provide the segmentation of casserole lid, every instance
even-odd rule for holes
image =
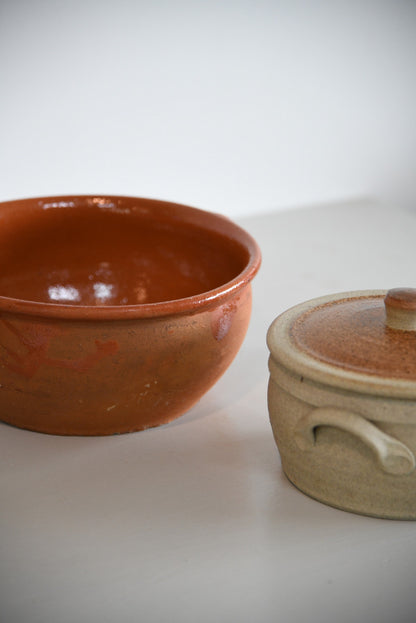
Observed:
[[[270,327],[268,334],[268,345],[273,359],[294,371],[318,381],[351,389],[361,389],[385,395],[396,394],[416,398],[416,289],[398,288],[387,291],[348,292],[312,300],[297,306],[279,316]]]

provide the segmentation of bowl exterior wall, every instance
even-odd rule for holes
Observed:
[[[388,473],[382,468],[373,449],[352,433],[326,423],[313,430],[313,442],[307,447],[299,443],[299,431],[302,425],[318,409],[333,409],[372,424],[392,439],[394,443],[404,444],[409,451],[410,456],[416,452],[416,401],[372,396],[318,384],[281,366],[271,357],[269,361],[270,375],[268,391],[268,407],[273,434],[281,456],[283,470],[290,481],[304,493],[326,504],[352,512],[385,518],[402,519],[416,519],[416,469],[411,469],[405,474]]]
[[[0,316],[0,417],[3,421],[22,428],[53,434],[101,435],[136,431],[163,424],[183,414],[214,384],[231,363],[242,343],[248,326],[251,308],[251,285],[246,284],[220,305],[201,312],[152,318],[101,320],[86,320],[37,317],[4,311]]]

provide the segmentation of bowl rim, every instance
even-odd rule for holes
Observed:
[[[152,303],[129,305],[76,305],[44,302],[8,297],[0,295],[0,312],[18,313],[23,315],[53,318],[88,320],[100,320],[146,318],[154,318],[173,315],[194,314],[222,304],[250,282],[259,270],[261,263],[261,252],[257,243],[249,233],[226,216],[184,204],[152,198],[126,195],[98,194],[69,194],[8,200],[0,202],[0,222],[3,210],[21,208],[36,210],[70,208],[83,206],[125,213],[134,210],[145,214],[158,213],[166,215],[169,211],[172,222],[179,220],[178,216],[186,218],[187,222],[208,230],[224,235],[244,247],[248,254],[248,258],[243,269],[231,280],[213,289],[188,297]]]

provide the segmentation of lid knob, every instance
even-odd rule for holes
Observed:
[[[387,326],[393,329],[408,331],[416,331],[416,289],[412,288],[396,288],[388,291],[384,300],[386,313],[386,322]]]

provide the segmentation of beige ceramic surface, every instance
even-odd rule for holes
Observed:
[[[273,322],[268,333],[270,379],[268,397],[270,419],[286,476],[303,492],[328,504],[354,512],[382,517],[406,519],[416,519],[416,476],[415,463],[416,441],[416,384],[414,350],[415,334],[408,329],[412,307],[406,300],[416,301],[416,291],[390,290],[385,302],[386,291],[347,292],[306,302],[285,312]],[[393,325],[389,319],[389,307],[396,309]]]
[[[89,435],[134,431],[165,423],[184,413],[216,382],[234,358],[245,335],[251,311],[251,280],[259,268],[261,253],[250,235],[224,217],[185,206],[147,199],[106,196],[39,197],[0,204],[0,416],[3,421],[25,428],[49,433]]]

